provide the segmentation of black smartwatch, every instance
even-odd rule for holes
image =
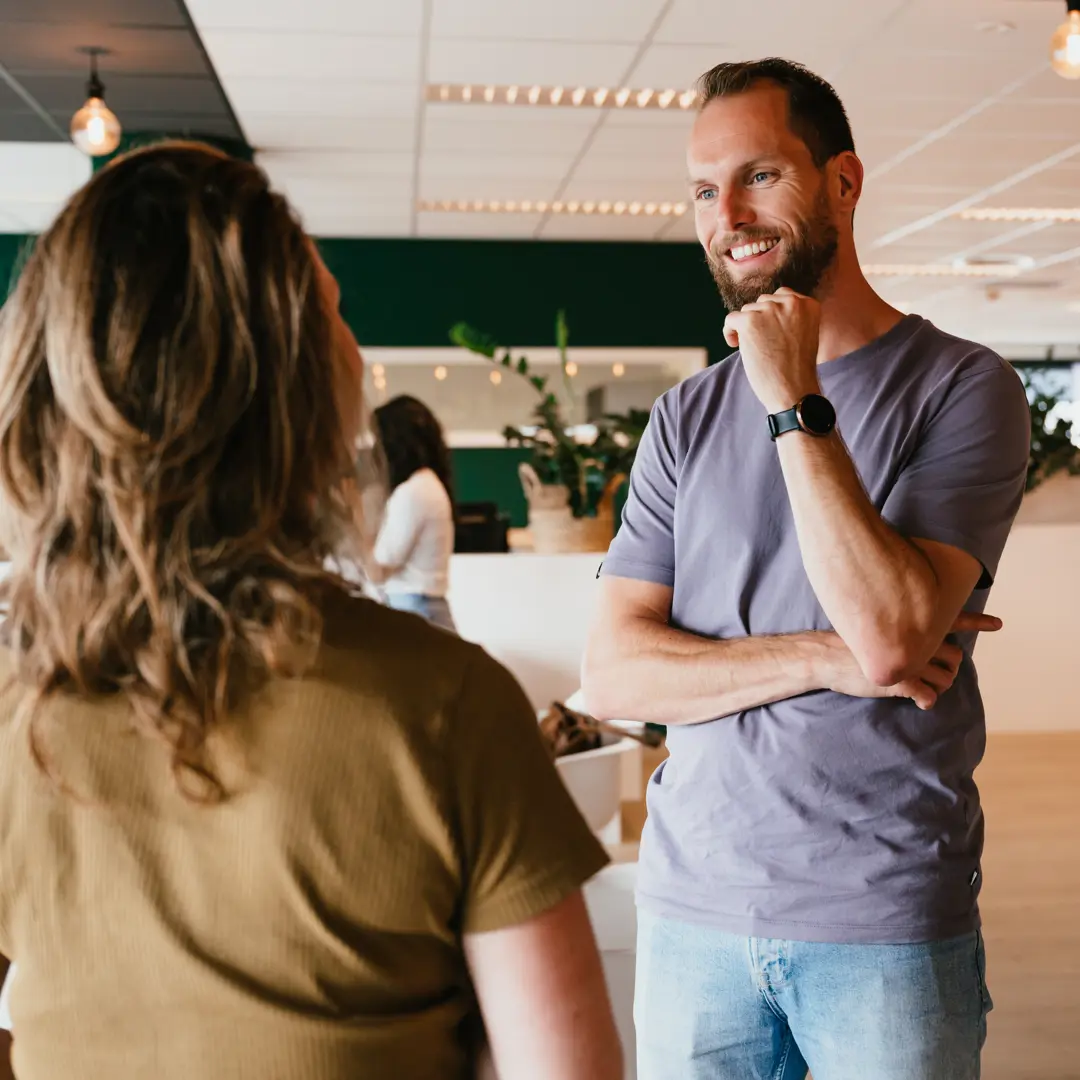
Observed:
[[[785,411],[767,416],[770,436],[774,442],[780,435],[793,431],[801,431],[815,437],[825,437],[832,433],[836,425],[836,415],[833,405],[825,397],[815,394],[807,394],[793,407]]]

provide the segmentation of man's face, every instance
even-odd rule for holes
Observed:
[[[785,286],[805,295],[816,295],[836,256],[838,241],[836,218],[824,172],[816,167],[806,144],[789,130],[787,96],[782,88],[763,84],[744,93],[712,101],[696,120],[688,152],[688,165],[698,237],[706,252],[710,267],[728,311],[737,309]]]

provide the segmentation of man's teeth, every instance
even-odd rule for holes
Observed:
[[[752,243],[731,249],[730,255],[734,261],[739,261],[760,254],[769,250],[776,246],[779,241],[774,239],[765,241]]]

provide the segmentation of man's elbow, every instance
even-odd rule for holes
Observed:
[[[611,660],[599,657],[593,649],[587,649],[581,667],[581,689],[586,711],[598,720],[612,720],[621,718],[624,714],[625,704],[620,689],[620,680]]]
[[[926,664],[925,649],[922,639],[918,635],[899,636],[889,638],[881,637],[860,647],[851,649],[867,680],[880,687],[890,687],[914,677],[922,671]]]

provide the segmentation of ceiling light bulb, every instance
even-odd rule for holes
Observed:
[[[607,214],[611,212],[612,206],[611,201],[600,201],[597,207],[600,214]]]
[[[378,378],[382,378],[385,374],[385,367],[380,363],[373,364],[372,371],[373,377]]]
[[[667,89],[658,96],[657,103],[661,109],[667,109],[676,96],[676,91],[673,89]]]
[[[485,88],[483,96],[486,103],[491,103],[494,101],[495,93],[495,87],[490,85]]]
[[[621,108],[625,106],[631,94],[631,89],[624,87],[617,92],[614,99],[617,107]]]
[[[587,89],[584,87],[578,87],[573,93],[571,97],[572,104],[576,107],[581,105],[587,93]]]
[[[517,211],[517,201],[508,201],[504,203],[504,208],[507,213],[513,213]]]
[[[659,212],[662,216],[669,216],[672,212],[672,204],[669,202],[660,203]]]
[[[610,91],[606,88],[601,88],[594,93],[593,98],[594,106],[599,108],[603,106],[606,101]]]
[[[638,108],[645,108],[649,103],[653,96],[654,91],[651,89],[643,89],[637,94],[636,101]]]
[[[531,105],[536,105],[539,100],[541,93],[541,86],[533,86],[530,90],[528,96],[528,100]]]
[[[680,202],[673,205],[672,211],[675,216],[683,216],[687,210],[687,203]]]
[[[528,213],[532,211],[533,205],[531,201],[521,201],[520,208],[523,213]]]
[[[89,156],[96,157],[111,154],[119,147],[122,131],[118,118],[106,105],[104,99],[104,87],[97,74],[97,58],[104,50],[90,48],[91,74],[87,86],[88,101],[73,115],[70,127],[72,141],[78,149]]]
[[[551,211],[554,213],[559,214],[563,212],[564,208],[564,204],[560,201],[556,201],[551,204]]]
[[[449,100],[450,94],[450,86],[444,85],[439,88],[439,97],[441,101],[445,102]]]
[[[488,209],[492,212],[500,212],[502,208],[502,204],[498,201],[493,201],[488,204]]]
[[[481,212],[484,208],[484,204],[482,200],[477,200],[473,202],[472,207],[473,211],[477,212]]]
[[[490,380],[493,385],[497,385],[501,384],[502,378],[502,373],[497,370],[492,370],[489,375]]]
[[[572,361],[568,361],[565,366],[565,372],[568,377],[574,377],[579,373],[578,365]]]
[[[440,365],[434,369],[434,377],[439,381],[444,381],[448,375],[447,367]]]
[[[1068,0],[1067,4],[1068,12],[1066,21],[1059,26],[1052,37],[1050,48],[1051,65],[1056,73],[1067,79],[1080,79],[1080,0]]]
[[[581,205],[582,212],[586,214],[592,214],[596,209],[596,203],[592,201],[586,201]]]
[[[612,372],[615,377],[618,378],[622,377],[625,373],[625,366],[621,363],[615,363],[612,368]]]
[[[682,109],[689,109],[694,103],[696,99],[696,91],[692,90],[687,90],[682,93],[679,98],[679,104]]]
[[[566,206],[567,212],[571,214],[576,214],[579,210],[580,206],[579,202],[575,201],[569,201]]]
[[[538,201],[535,205],[535,210],[539,213],[546,213],[548,209],[548,203],[545,201]]]
[[[618,201],[613,204],[613,212],[617,215],[624,214],[627,208],[627,204],[623,201]]]
[[[472,99],[472,86],[464,86],[461,92],[462,102],[469,103]]]
[[[559,105],[562,99],[564,91],[562,87],[555,87],[550,94],[550,101],[551,105],[555,106]]]
[[[657,203],[650,202],[645,204],[644,209],[645,214],[649,216],[655,215],[657,211]]]
[[[520,89],[516,86],[510,86],[506,92],[506,102],[512,105],[516,102],[518,95]]]
[[[631,215],[639,215],[642,210],[642,204],[636,201],[631,203],[628,208]]]

